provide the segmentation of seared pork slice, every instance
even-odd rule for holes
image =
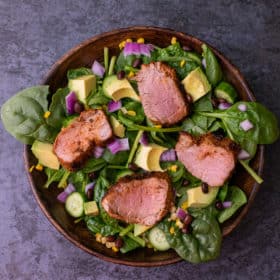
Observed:
[[[174,202],[174,198],[170,179],[167,173],[159,172],[148,173],[139,175],[127,176],[120,179],[116,184],[112,186],[102,199],[102,205],[106,212],[113,218],[129,223],[135,223],[148,226],[152,226],[161,220],[170,210]]]
[[[176,150],[178,158],[185,166],[188,171],[194,176],[211,186],[215,187],[222,186],[231,175],[235,167],[237,155],[239,151],[239,146],[229,138],[222,138],[209,133],[196,138],[189,134],[184,132],[181,132],[176,146]]]
[[[179,82],[177,78],[175,69],[172,68],[161,62],[153,62],[147,65],[143,64],[135,79],[138,83],[138,87],[141,100],[146,116],[155,124],[165,125],[170,126],[180,121],[189,114],[189,106],[184,97],[184,96],[179,87]]]
[[[82,166],[83,163],[92,155],[94,146],[97,145],[99,146],[104,144],[106,141],[112,137],[112,130],[109,122],[105,114],[102,110],[88,110],[81,113],[79,117],[75,120],[68,126],[62,129],[56,138],[54,145],[54,152],[58,158],[62,166],[66,169],[72,171]]]

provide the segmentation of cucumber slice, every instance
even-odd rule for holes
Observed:
[[[155,248],[160,251],[165,251],[171,248],[170,247],[170,246],[166,239],[165,235],[163,231],[157,227],[153,227],[149,232],[148,237],[149,241],[152,245]]]
[[[82,216],[84,212],[84,200],[81,194],[77,192],[74,192],[68,196],[66,200],[65,205],[66,210],[72,217],[77,218]]]
[[[221,98],[226,100],[229,103],[233,104],[235,101],[237,97],[237,93],[233,86],[230,84],[226,82],[223,81],[218,84],[218,85],[215,89],[214,93],[217,98]]]

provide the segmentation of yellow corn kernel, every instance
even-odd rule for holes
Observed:
[[[186,201],[182,203],[181,208],[185,210],[188,208],[188,202],[186,199]]]
[[[176,219],[175,225],[179,228],[181,228],[179,229],[183,228],[183,223],[178,219]]]
[[[35,167],[36,170],[41,171],[43,170],[43,166],[42,165],[38,163]]]
[[[95,238],[96,236],[96,241],[100,243],[101,243],[101,241],[102,235],[100,233],[96,233]]]
[[[172,37],[171,42],[172,46],[173,45],[177,43],[177,38],[176,37]]]
[[[127,115],[132,116],[136,116],[136,112],[132,110],[128,110],[127,113]]]
[[[34,169],[35,167],[33,164],[29,169],[30,174]]]
[[[144,38],[140,37],[142,38],[138,38],[137,41],[137,43],[144,43],[145,42]]]
[[[46,111],[44,114],[44,118],[47,119],[51,114],[51,112],[50,111]]]
[[[106,242],[106,244],[105,244],[107,248],[111,248],[116,244],[113,242]]]
[[[115,246],[113,246],[112,249],[114,252],[118,252],[120,250]]]
[[[183,67],[186,63],[186,61],[185,60],[181,60],[180,65],[180,67]]]
[[[176,172],[178,167],[177,165],[173,165],[168,168],[171,172]]]
[[[106,239],[107,241],[106,237],[102,237],[101,240],[101,241],[102,244],[106,244]]]
[[[135,74],[133,71],[130,71],[128,75],[128,78],[132,78]]]
[[[122,41],[119,45],[120,50],[122,50],[125,46],[126,41]]]
[[[177,217],[176,213],[172,213],[170,217],[170,219],[174,221],[174,219],[175,221]]]
[[[160,125],[154,125],[155,128],[162,128],[162,126]]]
[[[127,38],[125,42],[132,42],[132,39],[131,38]]]
[[[172,226],[169,230],[170,234],[174,234],[175,232],[174,226],[173,228]]]

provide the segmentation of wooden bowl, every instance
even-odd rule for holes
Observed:
[[[155,252],[150,249],[139,249],[127,254],[115,253],[101,244],[96,242],[94,235],[89,232],[83,222],[77,224],[73,223],[73,219],[65,212],[64,206],[57,201],[56,197],[59,191],[54,184],[45,190],[42,186],[47,178],[43,172],[35,171],[31,173],[28,172],[30,166],[36,164],[36,160],[30,150],[30,146],[25,146],[24,151],[25,166],[33,193],[39,205],[44,213],[56,229],[75,245],[87,252],[104,260],[119,264],[123,264],[133,266],[145,266],[149,267],[165,265],[178,262],[182,259],[172,250],[164,252]],[[111,31],[94,37],[80,44],[68,52],[54,64],[42,82],[42,84],[50,85],[51,92],[55,92],[58,87],[65,87],[67,82],[66,75],[68,69],[84,66],[90,67],[94,59],[103,60],[103,47],[109,47],[110,55],[119,53],[118,44],[127,38],[137,39],[142,36],[147,41],[163,47],[169,45],[172,37],[175,36],[181,44],[189,47],[197,52],[201,53],[201,46],[203,41],[186,34],[168,29],[153,27],[132,27]],[[248,198],[248,203],[231,219],[222,225],[223,235],[226,236],[238,225],[250,207],[259,188],[259,186],[239,165],[233,177],[233,181],[245,191]],[[213,48],[215,53],[219,59],[227,80],[234,85],[243,100],[248,100],[253,101],[255,99],[245,80],[237,68],[230,63],[222,54]],[[258,151],[252,163],[252,167],[261,175],[264,161],[264,146],[259,146]]]

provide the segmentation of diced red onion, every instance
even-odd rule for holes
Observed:
[[[238,157],[238,159],[241,160],[245,160],[249,158],[250,158],[250,154],[245,150],[243,149],[239,152]]]
[[[125,45],[123,53],[125,57],[129,55],[141,55],[149,56],[149,58],[151,54],[150,53],[153,49],[154,48],[153,45],[149,44],[138,43],[134,42],[127,42]]]
[[[130,149],[129,144],[128,138],[124,138],[120,139],[116,138],[108,144],[107,147],[111,152],[112,154],[116,154],[117,153],[120,151],[125,151]]]
[[[69,185],[64,189],[64,191],[60,193],[57,197],[57,198],[60,202],[65,203],[65,202],[67,198],[71,193],[75,191],[75,187],[71,184],[67,184]]]
[[[92,72],[96,75],[102,78],[105,72],[105,68],[96,60],[95,60],[92,66]]]
[[[245,131],[247,131],[253,128],[255,126],[247,119],[245,120],[240,123],[240,127]]]
[[[205,69],[206,69],[206,59],[204,57],[202,60],[202,64]]]
[[[176,151],[174,149],[170,149],[166,151],[161,154],[160,161],[176,161],[177,157],[176,155]]]
[[[95,146],[93,150],[93,154],[95,158],[99,158],[103,155],[104,151],[104,148],[103,148],[99,146]]]
[[[218,105],[218,109],[223,110],[225,110],[231,107],[233,105],[227,102],[223,102]]]
[[[85,188],[85,191],[86,195],[89,189],[93,189],[93,188],[95,184],[95,182],[93,182],[88,184],[87,184]]]
[[[122,107],[122,105],[121,101],[110,101],[108,104],[108,112],[114,112],[118,110]]]
[[[187,215],[186,211],[181,208],[178,208],[176,212],[176,216],[183,222],[185,219]]]
[[[232,202],[230,201],[225,201],[222,203],[224,208],[230,208],[232,206]]]
[[[141,136],[139,141],[142,145],[147,146],[149,143],[148,134],[145,132],[143,132]]]
[[[75,113],[75,104],[77,101],[77,97],[75,93],[76,92],[71,91],[65,98],[66,105],[66,109],[68,114],[71,115]]]
[[[239,104],[238,107],[239,110],[243,112],[244,112],[248,109],[247,108],[246,104]]]

